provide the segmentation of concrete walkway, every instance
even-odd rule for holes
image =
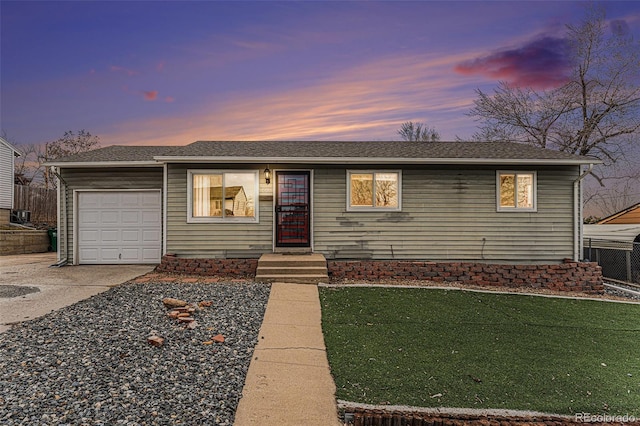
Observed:
[[[37,254],[28,254],[0,256],[0,289],[8,287],[37,287],[37,291],[16,297],[4,297],[0,292],[0,334],[10,329],[11,325],[42,316],[53,311],[72,304],[107,290],[112,287],[149,272],[153,269],[155,265],[93,265],[67,266],[60,268],[49,267],[56,262],[56,253],[41,253]]]
[[[266,425],[338,426],[342,423],[338,420],[335,396],[335,385],[329,369],[321,326],[321,312],[317,285],[281,283],[273,283],[257,345],[247,375],[242,398],[236,411],[235,426]]]

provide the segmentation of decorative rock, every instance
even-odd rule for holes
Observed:
[[[156,335],[152,335],[154,336],[150,336],[147,338],[147,342],[153,346],[158,347],[162,346],[164,343],[164,338],[161,337]]]
[[[197,321],[193,320],[195,321],[193,321],[186,323],[186,329],[195,329],[197,325]]]
[[[198,306],[202,308],[203,307],[208,307],[212,306],[213,302],[211,301],[202,301],[200,302],[199,302]]]
[[[187,305],[187,302],[182,300],[171,298],[164,298],[162,301],[165,307],[170,308],[183,307]]]
[[[189,317],[181,317],[177,318],[179,323],[187,323],[195,321],[196,320],[192,317],[188,316]]]
[[[24,323],[0,334],[0,423],[4,426],[35,425],[85,425],[166,424],[231,426],[243,388],[270,291],[267,284],[237,285],[228,283],[176,285],[155,280],[149,283],[116,286],[93,297]],[[199,325],[193,330],[184,329],[185,325],[166,315],[173,309],[166,309],[159,302],[168,295],[196,303],[213,299],[215,308],[204,308],[193,315]],[[214,343],[211,338],[218,331],[233,334],[233,347],[225,349],[229,343]],[[156,347],[145,341],[153,335],[163,338],[166,346]]]
[[[219,343],[223,343],[225,341],[225,337],[223,335],[219,334],[213,337],[212,338],[213,342]]]
[[[174,310],[171,311],[167,313],[169,314],[167,314],[170,318],[174,319],[178,318],[178,317],[180,313],[178,311]]]

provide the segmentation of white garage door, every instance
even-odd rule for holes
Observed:
[[[112,264],[159,263],[161,258],[161,198],[160,191],[105,191],[101,192],[78,192],[78,233],[78,264]]]

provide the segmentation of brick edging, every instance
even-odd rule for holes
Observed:
[[[156,272],[181,274],[212,276],[220,276],[240,278],[253,278],[257,269],[258,259],[218,259],[216,258],[202,259],[180,258],[168,253],[162,257],[161,262],[155,269]]]
[[[570,419],[566,416],[541,415],[521,416],[460,414],[446,413],[437,414],[378,409],[372,409],[357,407],[345,407],[342,412],[350,414],[350,421],[345,421],[345,425],[356,426],[408,425],[417,426],[527,426],[557,426],[561,425],[570,426],[576,426],[586,424],[604,426],[639,424],[636,417],[608,415],[593,415],[586,413],[577,414]]]
[[[468,262],[440,262],[385,260],[329,260],[327,264],[330,281],[355,280],[371,281],[380,280],[424,280],[436,282],[457,282],[474,286],[545,289],[563,292],[582,292],[590,294],[603,294],[604,290],[601,267],[596,262],[574,262],[567,259],[564,263],[540,265],[531,265],[488,264]],[[243,259],[236,258],[222,259],[217,258],[203,259],[181,258],[171,254],[163,255],[161,262],[156,268],[155,272],[210,276],[222,276],[240,278],[255,278],[258,262],[257,258]]]
[[[330,260],[328,264],[329,278],[334,281],[349,280],[362,280],[369,281],[379,279],[426,280],[436,282],[456,282],[478,286],[516,288],[520,287],[572,292],[583,292],[591,294],[600,294],[604,292],[601,267],[596,262],[580,262],[566,261],[560,264],[530,265],[487,264],[466,262],[446,262],[400,261],[393,260],[381,261],[372,260],[344,261]]]

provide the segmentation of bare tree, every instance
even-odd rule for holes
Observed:
[[[63,136],[55,141],[47,143],[45,153],[47,160],[60,158],[91,150],[97,148],[100,143],[99,137],[93,135],[83,129],[76,134],[72,131],[65,132]]]
[[[435,142],[440,140],[440,135],[435,128],[431,127],[423,123],[415,123],[411,121],[403,123],[397,133],[406,141],[412,141]]]
[[[588,11],[586,19],[578,26],[567,25],[567,38],[572,56],[572,71],[569,80],[562,86],[551,90],[538,92],[530,88],[517,88],[502,81],[491,96],[477,89],[478,96],[469,115],[482,122],[479,132],[474,135],[474,139],[497,140],[512,140],[581,155],[591,155],[599,158],[606,164],[611,164],[621,158],[632,142],[633,137],[640,133],[640,49],[631,36],[615,27],[611,34],[606,33],[605,13],[602,9],[593,8]]]
[[[100,141],[99,137],[94,135],[83,129],[76,134],[72,131],[66,131],[62,137],[54,141],[45,144],[44,151],[39,160],[43,163],[51,160],[65,157],[94,149],[99,147]],[[45,188],[51,188],[55,187],[55,180],[49,176],[49,170],[45,168],[43,174]]]
[[[24,184],[37,186],[43,182],[43,161],[44,149],[43,145],[35,144],[21,145],[21,151],[22,155],[15,160],[14,171],[16,176],[20,176]]]

